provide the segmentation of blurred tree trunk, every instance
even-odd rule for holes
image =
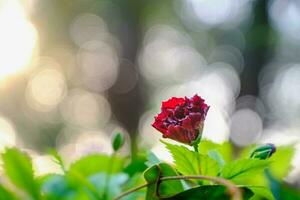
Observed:
[[[258,76],[260,72],[263,67],[268,61],[271,56],[274,46],[275,34],[273,30],[269,21],[268,14],[268,0],[257,0],[254,4],[253,12],[254,16],[254,20],[252,26],[249,30],[247,30],[245,35],[246,39],[246,46],[245,50],[243,54],[245,60],[245,64],[244,69],[241,75],[241,91],[240,96],[246,95],[250,95],[257,96],[259,91],[258,82]]]
[[[116,0],[116,2],[119,6],[121,11],[121,26],[117,33],[122,46],[122,51],[123,55],[120,56],[126,61],[120,63],[120,71],[117,82],[122,79],[123,80],[128,80],[128,73],[122,73],[122,69],[126,64],[128,68],[128,62],[130,63],[130,67],[134,68],[132,71],[133,74],[137,68],[136,60],[137,60],[138,49],[140,45],[141,35],[141,29],[139,21],[142,8],[143,5],[141,1],[137,0]],[[109,101],[111,104],[113,113],[119,122],[126,128],[129,133],[131,137],[131,148],[133,156],[137,149],[136,141],[137,131],[138,124],[140,115],[143,110],[143,101],[141,89],[141,79],[138,79],[136,84],[134,88],[129,91],[125,93],[117,93],[112,90],[109,91]]]

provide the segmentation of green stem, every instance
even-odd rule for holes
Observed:
[[[149,185],[153,183],[145,183],[145,184],[138,186],[123,193],[114,199],[115,200],[119,200],[125,196],[126,196],[143,188],[148,186]]]
[[[224,185],[227,188],[232,200],[242,200],[242,195],[240,189],[235,185],[229,181],[225,179],[218,177],[214,177],[199,175],[195,175],[197,176],[174,176],[162,177],[161,176],[160,181],[177,180],[195,179],[208,180],[213,182],[216,183]],[[132,189],[125,192],[120,195],[113,200],[119,200],[125,196],[136,191],[145,187],[149,185],[149,184],[153,184],[156,182],[151,182],[153,183],[147,183]]]
[[[194,149],[194,151],[198,153],[198,143],[197,143],[193,145]]]

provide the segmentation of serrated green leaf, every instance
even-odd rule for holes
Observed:
[[[159,181],[160,176],[161,177],[174,176],[178,175],[174,169],[169,165],[165,163],[160,163],[160,164],[152,166],[145,171],[144,176],[145,180],[149,183],[150,183],[147,188],[147,192],[146,197],[147,200],[161,199],[162,198],[171,196],[180,192],[183,191],[183,186],[180,180],[177,180]]]
[[[208,154],[208,152],[214,150],[220,154],[222,158],[225,162],[230,162],[232,159],[233,152],[232,154],[233,149],[231,143],[229,142],[225,142],[218,144],[219,143],[215,143],[209,140],[202,140],[200,144],[199,145],[199,152],[202,154]]]
[[[187,148],[183,146],[175,145],[163,142],[170,151],[174,160],[176,167],[177,170],[181,173],[185,175],[198,175],[196,174],[215,176],[219,173],[219,167],[218,162],[206,155],[203,155],[196,152],[192,151]]]
[[[263,173],[263,170],[270,165],[270,161],[266,160],[248,159],[242,159],[240,160],[236,160],[230,163],[225,164],[221,172],[221,176],[226,179],[228,179],[236,182],[237,181],[244,177],[249,177],[254,174],[254,175],[258,173]]]
[[[5,173],[14,184],[21,189],[25,190],[33,199],[40,199],[40,195],[39,186],[36,180],[35,180],[32,166],[32,162],[30,158],[26,153],[22,152],[15,148],[9,148],[2,154],[3,164],[3,166]]]
[[[230,200],[231,198],[228,194],[226,190],[226,187],[221,185],[205,185],[187,190],[169,198],[165,198],[165,200],[196,200],[200,199],[219,200]],[[241,188],[243,196],[243,200],[246,200],[251,198],[253,194],[253,192],[247,188]]]
[[[92,154],[94,155],[90,155],[83,157],[71,164],[70,169],[70,171],[76,171],[82,175],[86,177],[96,173],[103,172],[116,173],[121,171],[124,164],[124,159],[115,156],[113,159],[107,155],[97,154]]]
[[[285,178],[291,170],[291,161],[292,161],[295,150],[293,146],[291,145],[287,145],[289,146],[282,146],[276,147],[276,151],[271,157],[267,159],[268,161],[273,162],[269,165],[268,169],[271,174],[278,179],[281,180]],[[248,184],[254,185],[267,186],[267,180],[263,174],[262,174],[256,173],[258,174],[253,174],[253,175],[243,182],[243,184],[247,183]],[[250,156],[251,152],[255,149],[255,145],[251,145],[251,146],[244,148],[241,152],[240,157],[246,158]]]

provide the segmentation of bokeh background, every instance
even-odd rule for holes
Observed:
[[[122,153],[136,152],[139,147],[151,149],[160,157],[167,159],[168,155],[159,142],[160,134],[150,126],[154,116],[159,111],[161,102],[173,96],[191,96],[196,93],[203,97],[211,107],[208,114],[204,130],[204,137],[219,142],[230,139],[237,148],[256,143],[272,142],[277,145],[294,143],[298,150],[293,163],[294,167],[287,181],[295,185],[300,185],[300,16],[300,2],[296,0],[117,0],[0,0],[0,148],[1,152],[6,146],[16,146],[28,150],[32,154],[37,170],[41,173],[55,170],[55,165],[46,153],[49,148],[56,148],[66,160],[70,162],[82,155],[93,152],[111,152],[110,139],[113,133],[120,131],[127,135],[127,143]]]

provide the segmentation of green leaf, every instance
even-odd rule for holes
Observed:
[[[58,164],[61,168],[62,171],[65,172],[66,172],[66,168],[65,166],[62,158],[59,154],[55,149],[50,149],[49,152],[50,155],[53,156],[54,162]]]
[[[0,185],[0,200],[17,200],[17,199],[14,195],[13,193],[12,193],[4,187],[5,186]]]
[[[140,173],[144,172],[147,168],[146,164],[144,163],[148,160],[146,160],[146,156],[142,155],[144,154],[140,154],[138,155],[133,159],[131,161],[123,170],[123,172],[127,173],[130,177],[136,174],[136,173]]]
[[[218,165],[220,166],[224,166],[225,162],[220,154],[215,150],[209,150],[207,154],[208,154],[208,156],[216,161],[217,161]]]
[[[279,146],[274,154],[268,159],[273,162],[272,163],[269,169],[272,175],[276,178],[280,180],[284,178],[288,175],[291,170],[292,166],[291,164],[295,151],[295,150],[294,146]]]
[[[130,178],[122,187],[122,191],[126,191],[139,186],[145,183],[145,181],[141,173],[135,173],[134,175],[130,176]],[[131,200],[144,199],[146,194],[146,190],[147,189],[143,188],[128,195],[122,198],[122,200]]]
[[[275,198],[275,199],[284,200],[300,200],[300,193],[297,189],[290,186],[283,182],[279,181],[275,178],[272,175],[269,171],[270,170],[266,170],[266,176],[269,182],[269,186]]]
[[[236,160],[230,163],[225,164],[221,172],[221,176],[226,179],[233,180],[231,181],[237,182],[242,178],[246,177],[247,179],[247,175],[249,177],[258,173],[262,173],[265,168],[269,166],[270,162],[271,161],[266,160],[248,159],[242,159],[240,160]]]
[[[183,186],[180,180],[177,180],[159,181],[160,177],[174,176],[178,175],[174,169],[169,165],[165,163],[160,163],[160,164],[152,166],[145,171],[144,176],[145,180],[149,183],[150,183],[147,188],[147,192],[146,197],[147,200],[151,200],[158,199],[171,196],[180,192],[183,191]]]
[[[178,192],[183,191],[183,187],[181,181],[179,180],[169,180],[167,181],[162,181],[159,185],[158,192],[160,197],[166,197],[171,196],[178,193]],[[178,176],[177,172],[169,165],[165,163],[160,163],[158,166],[161,172],[160,176],[163,177],[174,176]]]
[[[198,187],[187,190],[169,198],[163,198],[166,200],[196,200],[201,199],[218,200],[222,199],[223,200],[229,200],[231,199],[226,190],[226,187],[221,185],[204,185]],[[250,190],[246,188],[241,188],[243,193],[243,200],[245,200],[250,199],[253,194],[254,193]]]
[[[199,145],[199,152],[206,155],[207,154],[211,151],[213,150],[219,153],[224,161],[227,162],[233,161],[232,160],[233,150],[232,146],[230,142],[224,142],[220,144],[212,142],[213,141],[207,140],[202,140],[200,144]]]
[[[185,175],[200,175],[198,174],[205,175],[216,176],[219,171],[219,167],[218,162],[206,155],[203,155],[196,152],[192,151],[187,148],[183,146],[175,145],[163,142],[170,151],[174,160],[176,167],[177,170],[181,173]]]
[[[106,199],[113,199],[118,195],[121,193],[121,188],[124,183],[128,180],[128,175],[124,173],[120,173],[111,175],[110,174],[108,178],[106,173],[100,173],[93,175],[88,178],[89,182],[95,187],[98,193],[98,196],[103,197],[104,193],[106,194]],[[106,183],[108,180],[108,185],[106,185]]]
[[[158,165],[155,165],[147,169],[144,173],[144,177],[147,183],[149,183],[149,185],[147,187],[146,198],[144,199],[149,200],[159,200],[159,198],[157,192],[158,188],[158,184],[161,173],[159,169]]]
[[[72,192],[72,188],[70,188],[67,181],[64,176],[60,175],[52,175],[45,177],[42,182],[41,190],[47,200],[51,200],[62,199],[70,193]]]
[[[250,185],[252,186],[244,186],[251,190],[254,194],[254,196],[250,199],[253,200],[259,200],[263,199],[270,200],[275,200],[275,199],[272,193],[268,187],[262,186],[254,186]]]
[[[91,199],[100,198],[97,190],[94,186],[88,179],[89,178],[85,176],[79,172],[75,170],[69,170],[65,175],[65,177],[68,183],[68,186],[74,190],[76,195],[79,194],[82,196],[82,190],[84,190]],[[70,196],[68,193],[68,197]],[[72,193],[74,193],[73,191]]]
[[[160,161],[153,152],[150,151],[148,155],[147,160],[145,163],[148,167],[151,167],[152,166],[160,163]]]
[[[32,167],[32,162],[30,158],[26,153],[22,152],[15,148],[10,148],[5,150],[5,151],[2,155],[3,163],[3,167],[6,175],[8,176],[12,183],[13,183],[18,187],[24,190],[34,199],[40,199],[39,185],[38,184],[34,177],[34,175]]]
[[[76,171],[82,175],[87,177],[88,176],[101,172],[105,172],[116,173],[121,171],[124,163],[124,159],[115,156],[114,158],[107,155],[97,154],[93,154],[91,155],[85,156],[71,164],[70,169],[70,171]],[[111,164],[113,161],[113,165]]]
[[[124,135],[120,133],[116,133],[113,138],[112,142],[112,146],[115,152],[119,150],[123,145],[125,141],[124,136]]]
[[[280,194],[280,198],[278,199],[289,200],[300,200],[300,192],[296,189],[286,185],[282,184],[281,183]]]

